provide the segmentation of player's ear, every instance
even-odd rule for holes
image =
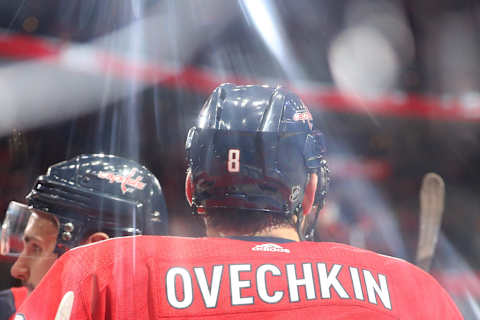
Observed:
[[[102,232],[95,232],[89,236],[85,242],[85,244],[88,244],[104,240],[109,239],[109,237],[106,233]]]
[[[185,181],[185,195],[188,202],[191,207],[192,205],[192,201],[193,187],[190,167],[187,171],[187,173]]]
[[[311,173],[309,176],[308,181],[305,187],[304,194],[303,202],[302,204],[303,210],[303,214],[305,215],[309,214],[312,208],[314,200],[318,182],[318,177],[317,173]]]
[[[185,196],[191,208],[192,205],[192,200],[194,189],[194,187],[192,179],[190,167],[187,171],[186,179],[185,180]],[[205,213],[205,209],[203,207],[200,207],[196,208],[196,213],[200,214],[204,214]]]

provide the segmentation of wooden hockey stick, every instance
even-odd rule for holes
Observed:
[[[430,268],[437,242],[444,210],[445,186],[443,179],[440,175],[431,172],[426,174],[423,178],[420,194],[420,223],[419,236],[416,257],[416,265],[428,272]]]

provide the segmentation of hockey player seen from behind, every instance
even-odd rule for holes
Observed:
[[[312,237],[313,227],[305,222],[308,215],[316,215],[323,204],[328,184],[328,171],[325,159],[325,146],[322,134],[314,129],[310,112],[298,97],[284,89],[261,86],[237,86],[225,84],[215,89],[200,111],[197,126],[190,130],[186,144],[188,171],[185,185],[187,198],[194,214],[204,217],[207,233],[206,238],[151,237],[121,238],[74,250],[66,254],[57,262],[52,271],[21,309],[22,317],[29,319],[51,319],[60,314],[67,319],[324,319],[463,319],[450,297],[430,275],[404,261],[342,244],[303,241]],[[52,302],[48,307],[42,306],[44,298]]]
[[[38,177],[31,192],[26,196],[27,204],[12,201],[9,205],[2,228],[1,245],[1,254],[17,258],[11,269],[11,275],[21,281],[24,287],[5,290],[0,296],[0,320],[8,319],[27,295],[27,290],[32,291],[39,283],[58,257],[68,250],[82,244],[87,244],[113,237],[140,234],[166,234],[167,216],[165,201],[158,181],[149,170],[133,161],[111,155],[97,154],[89,154],[51,165],[46,174]]]

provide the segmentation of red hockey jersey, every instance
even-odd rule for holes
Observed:
[[[303,319],[423,319],[463,319],[447,292],[427,273],[405,261],[337,243],[294,242],[281,244],[214,238],[191,238],[141,236],[114,239],[70,250],[58,260],[20,309],[16,319],[165,319]]]

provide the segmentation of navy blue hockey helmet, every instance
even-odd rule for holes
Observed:
[[[322,133],[313,129],[312,117],[308,109],[298,96],[282,88],[275,88],[264,86],[235,86],[231,84],[222,84],[214,90],[202,108],[198,120],[198,126],[190,129],[186,143],[187,158],[193,186],[192,205],[194,213],[201,209],[217,208],[251,210],[268,214],[279,214],[287,216],[301,212],[304,190],[309,172],[316,172],[319,178],[314,204],[320,209],[323,205],[328,186],[328,170],[325,155],[326,149]]]
[[[91,233],[98,231],[104,232],[113,237],[143,234],[158,235],[167,234],[167,210],[161,187],[156,177],[145,167],[134,161],[111,155],[96,154],[78,156],[70,160],[61,162],[50,166],[46,174],[38,177],[31,192],[26,196],[28,206],[12,202],[9,207],[2,229],[2,252],[8,251],[9,232],[17,231],[22,233],[24,228],[19,226],[25,224],[31,211],[39,211],[54,215],[59,222],[59,232],[57,242],[56,252],[61,253],[80,244]]]

